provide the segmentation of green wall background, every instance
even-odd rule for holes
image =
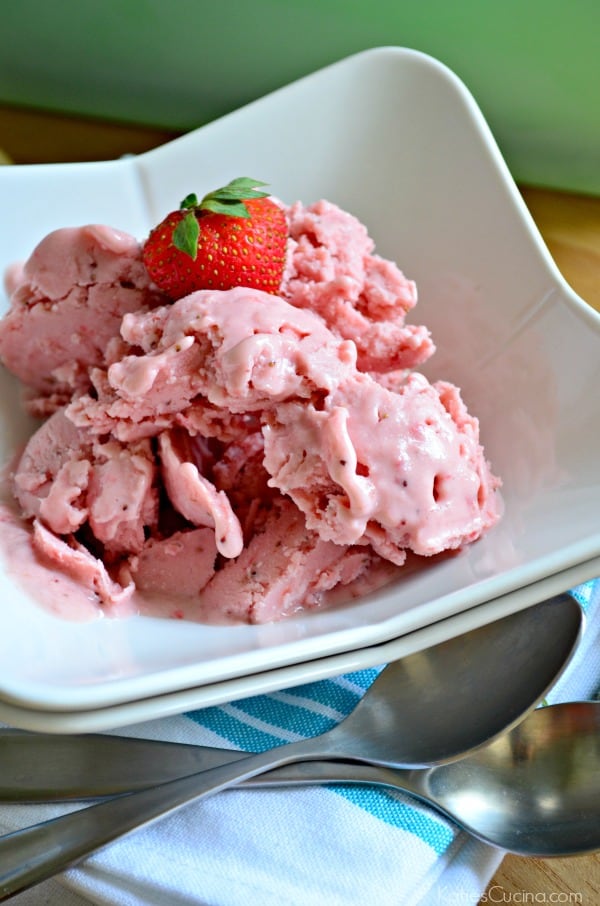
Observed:
[[[600,194],[600,0],[361,0],[120,0],[5,0],[0,5],[0,102],[178,129],[191,129],[333,61],[370,47],[392,45],[411,47],[433,55],[453,69],[475,96],[517,181]]]

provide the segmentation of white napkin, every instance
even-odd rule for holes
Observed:
[[[113,844],[63,875],[16,896],[12,901],[21,906],[102,904],[108,906],[307,906],[322,902],[330,906],[433,906],[444,903],[477,904],[505,853],[475,840],[435,812],[400,793],[369,787],[334,786],[245,792],[232,789],[186,808]],[[379,670],[367,670],[289,690],[119,730],[119,734],[257,750],[320,732],[347,715]],[[548,698],[552,702],[594,697],[600,682],[600,579],[572,590],[586,611],[586,629],[575,658]],[[64,805],[0,806],[0,829],[5,832],[67,811]]]

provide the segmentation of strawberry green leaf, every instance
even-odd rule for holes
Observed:
[[[198,205],[198,199],[196,193],[190,193],[184,198],[180,204],[180,209],[185,209],[192,208]]]
[[[178,223],[173,232],[173,245],[178,249],[188,255],[194,260],[197,258],[199,227],[197,219],[194,213],[190,212]]]
[[[217,198],[207,196],[199,206],[200,210],[220,214],[237,217],[250,218],[250,214],[242,201],[222,201]]]
[[[208,198],[215,198],[222,201],[233,200],[247,200],[251,198],[262,198],[267,197],[269,193],[230,186],[226,186],[207,195],[201,204]]]
[[[244,189],[252,189],[259,186],[266,186],[267,183],[247,177],[239,177],[230,181],[225,188],[238,187]]]
[[[197,206],[200,211],[207,211],[232,216],[248,218],[250,215],[243,202],[247,200],[265,198],[270,194],[255,187],[260,186],[265,186],[266,183],[246,177],[238,177],[230,182],[225,186],[206,194]]]

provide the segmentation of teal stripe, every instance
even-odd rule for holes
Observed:
[[[376,668],[371,668],[344,674],[344,678],[352,683],[365,690],[372,684],[383,668],[384,667],[374,667]]]
[[[271,696],[258,695],[233,703],[233,707],[241,713],[239,718],[216,706],[191,711],[186,714],[192,721],[210,730],[243,751],[263,751],[288,741],[276,733],[278,729],[311,738],[330,729],[339,721],[315,712],[308,707],[279,701]],[[336,681],[323,680],[286,690],[287,694],[307,698],[333,708],[345,716],[351,712],[361,698],[361,694],[345,687]],[[360,689],[366,690],[372,683],[382,668],[371,668],[346,674],[345,679]],[[259,720],[272,727],[272,732],[251,726],[244,721],[243,714]]]
[[[249,752],[260,752],[282,744],[285,740],[275,735],[249,725],[226,712],[217,706],[187,712],[186,716],[196,723],[210,730],[240,749]]]
[[[327,680],[321,680],[284,690],[286,695],[308,699],[315,702],[333,709],[343,716],[347,716],[356,706],[362,696],[357,692],[346,688],[335,681]]]
[[[274,727],[298,734],[304,737],[312,737],[332,728],[338,721],[300,706],[288,704],[271,697],[261,696],[255,696],[235,703],[235,708],[239,710],[253,718],[257,718]]]
[[[414,806],[401,801],[391,793],[366,787],[355,787],[348,785],[330,785],[329,789],[388,825],[401,829],[416,836],[432,848],[438,856],[444,854],[458,833],[453,825],[442,821]]]
[[[241,713],[239,718],[216,706],[187,712],[187,717],[210,730],[241,750],[259,752],[287,741],[276,733],[280,729],[306,737],[312,737],[331,729],[338,721],[330,717],[320,714],[301,704],[286,703],[269,696],[258,695],[233,703],[233,707]],[[334,681],[322,680],[287,690],[288,694],[307,698],[319,703],[326,704],[345,716],[352,711],[362,696]],[[361,689],[367,689],[379,673],[381,668],[373,668],[346,674],[348,681]],[[243,718],[244,714],[272,726],[272,732],[254,727],[246,723]]]

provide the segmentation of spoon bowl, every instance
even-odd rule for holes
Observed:
[[[565,668],[579,640],[583,622],[582,610],[570,594],[561,594],[523,611],[517,612],[492,623],[409,656],[385,668],[367,691],[359,705],[333,732],[343,746],[352,746],[354,740],[360,740],[360,759],[375,763],[402,766],[423,767],[461,757],[513,726],[543,698]]]
[[[391,768],[422,767],[433,762],[443,763],[479,747],[515,723],[537,703],[564,668],[576,646],[582,627],[582,611],[570,595],[562,595],[385,667],[349,717],[328,732],[107,801],[60,818],[0,837],[0,898],[5,898],[62,870],[107,843],[184,805],[282,765],[325,759],[346,760]]]
[[[514,728],[464,758],[423,770],[399,769],[333,762],[314,762],[285,766],[245,782],[244,789],[276,785],[289,786],[328,783],[377,784],[412,794],[444,814],[479,839],[513,853],[530,857],[568,856],[600,850],[600,702],[569,702],[538,708]]]
[[[433,768],[418,779],[424,798],[435,804],[476,836],[512,852],[530,856],[553,856],[578,854],[600,849],[600,704],[591,702],[576,702],[538,709],[511,731],[463,760]]]

